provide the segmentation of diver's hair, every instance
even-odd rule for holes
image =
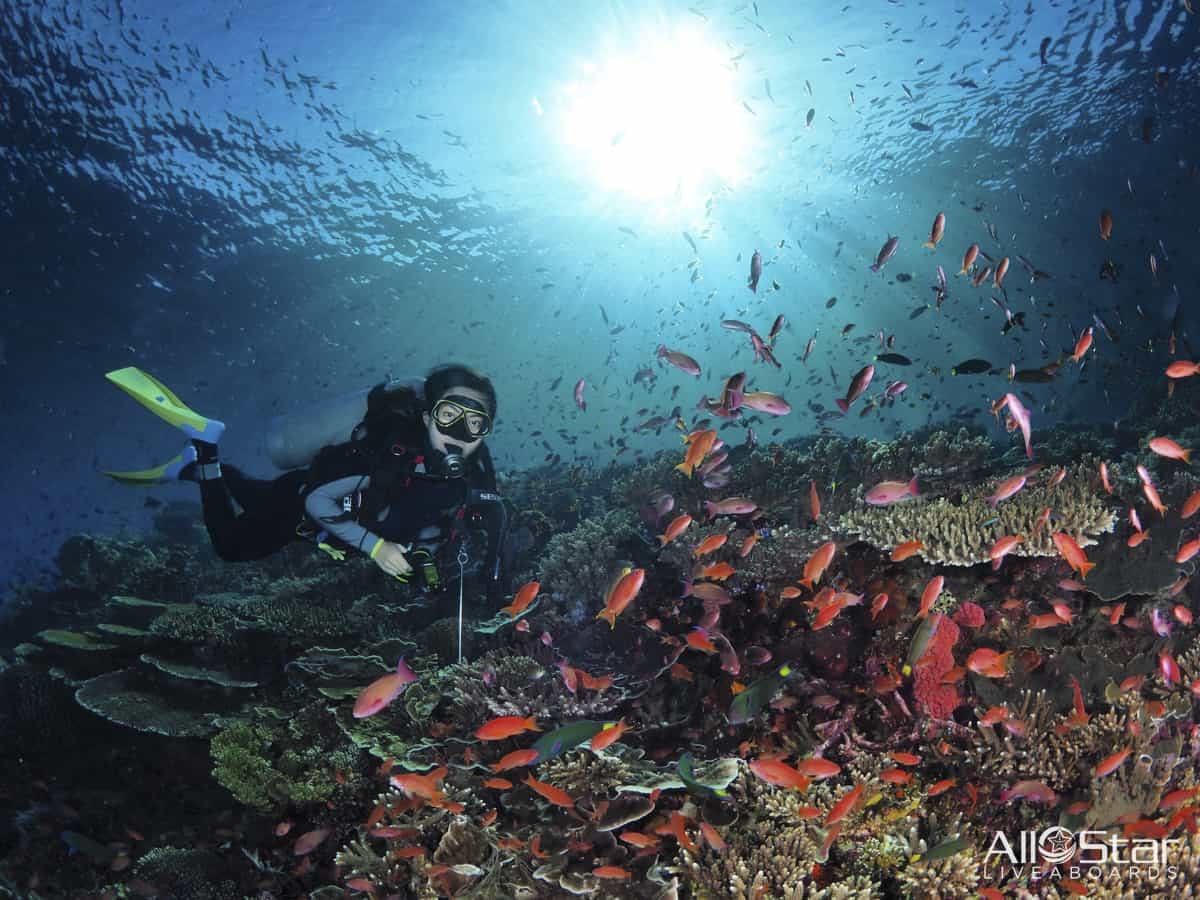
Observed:
[[[460,364],[445,364],[435,368],[428,373],[424,382],[424,396],[427,409],[431,409],[434,403],[454,387],[466,387],[480,392],[486,399],[492,418],[496,418],[497,404],[496,391],[490,379],[475,370]]]

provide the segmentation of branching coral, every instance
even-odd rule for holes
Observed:
[[[1059,555],[1051,536],[1054,531],[1067,532],[1083,547],[1096,543],[1096,536],[1113,530],[1116,518],[1090,484],[1092,474],[1077,467],[1057,487],[1029,486],[993,508],[984,500],[996,485],[975,485],[955,503],[946,497],[854,510],[841,518],[837,527],[881,549],[890,549],[908,540],[920,540],[923,546],[919,554],[933,563],[967,566],[989,561],[989,550],[1000,536],[1022,534],[1025,539],[1011,552],[1017,556],[1052,557]],[[1052,526],[1037,527],[1037,519],[1047,507],[1057,516]]]

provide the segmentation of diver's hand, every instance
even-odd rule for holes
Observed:
[[[374,557],[376,563],[386,574],[399,578],[407,577],[412,571],[412,567],[406,558],[405,553],[411,549],[411,544],[407,546],[385,541],[379,548]]]

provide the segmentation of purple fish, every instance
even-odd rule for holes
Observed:
[[[895,236],[890,236],[878,252],[875,262],[870,267],[871,271],[875,272],[879,272],[882,267],[895,253],[899,242],[899,238]]]
[[[845,398],[840,398],[835,401],[840,410],[844,413],[848,412],[850,406],[868,387],[875,373],[874,365],[866,365],[853,378]]]
[[[575,385],[574,390],[574,397],[577,407],[582,411],[586,411],[587,406],[583,394],[586,382],[584,378],[580,378]]]
[[[756,293],[758,283],[762,273],[763,267],[761,253],[756,249],[753,254],[751,262],[750,273],[747,287]]]

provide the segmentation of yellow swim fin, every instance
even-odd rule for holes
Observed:
[[[203,416],[188,407],[168,388],[149,374],[135,367],[128,367],[106,373],[105,377],[167,423],[179,428],[192,439],[213,443],[218,442],[225,428],[224,423]],[[122,473],[135,476],[141,473]],[[146,483],[140,479],[133,483]]]
[[[104,471],[103,473],[120,483],[128,485],[149,485],[160,484],[180,480],[180,474],[185,467],[197,460],[197,451],[190,443],[183,451],[162,465],[149,469],[137,471]]]

